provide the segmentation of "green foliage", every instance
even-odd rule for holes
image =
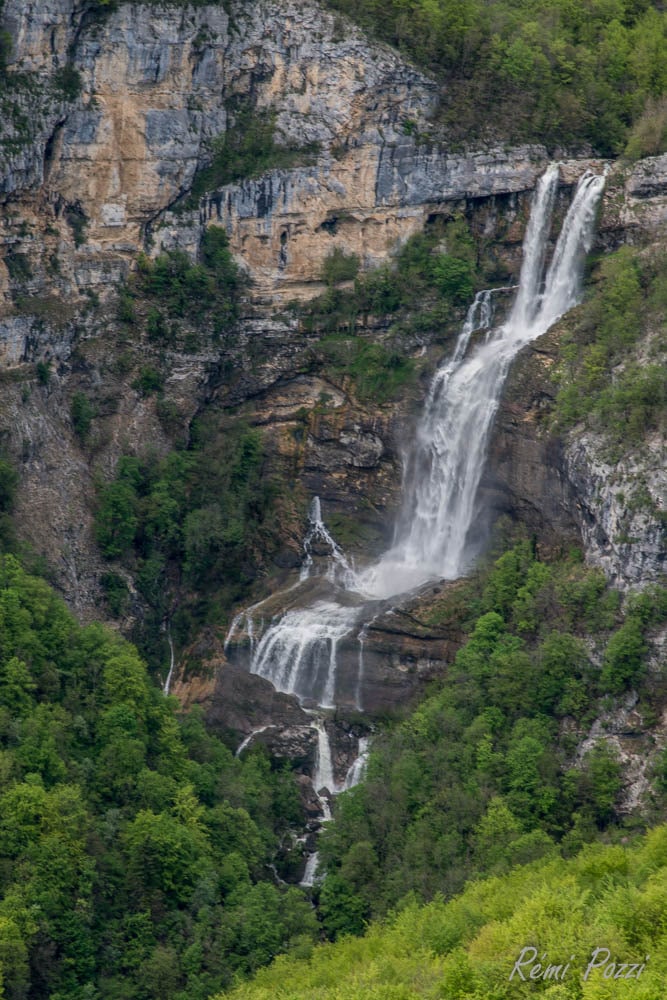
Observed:
[[[346,281],[351,281],[355,279],[359,270],[359,259],[356,254],[347,254],[337,247],[328,255],[324,262],[322,270],[322,280],[332,287]]]
[[[121,559],[153,614],[136,640],[146,643],[145,654],[159,661],[162,654],[161,625],[172,608],[178,606],[178,633],[185,642],[194,628],[211,615],[216,622],[231,604],[242,600],[256,578],[260,566],[275,552],[279,543],[275,504],[280,501],[278,481],[266,470],[261,432],[241,425],[222,429],[213,414],[195,426],[191,451],[174,451],[162,459],[150,455],[142,461],[126,455],[119,462],[114,480],[102,488],[96,522],[97,543],[106,559]]]
[[[442,254],[433,262],[432,269],[433,277],[442,296],[446,299],[457,304],[463,304],[470,300],[474,291],[473,282],[473,269],[469,261],[462,260],[449,254]]]
[[[71,402],[70,410],[72,422],[75,432],[83,443],[87,439],[95,412],[93,405],[84,393],[78,391],[73,394]]]
[[[644,157],[658,155],[667,151],[667,94],[658,99],[648,98],[645,110],[636,122],[630,132],[624,153],[625,157],[632,162]]]
[[[13,508],[18,482],[18,474],[13,464],[10,459],[4,452],[0,451],[0,514],[5,514],[11,511]]]
[[[239,302],[244,280],[229,249],[226,231],[220,227],[210,226],[203,236],[197,262],[193,263],[187,254],[179,250],[171,250],[152,259],[140,254],[136,272],[119,294],[119,320],[132,326],[144,318],[147,337],[162,346],[172,345],[180,333],[183,320],[217,338],[232,328],[238,317]],[[137,389],[145,395],[161,390],[163,378],[157,374],[152,379],[141,375],[136,383]],[[196,349],[199,342],[196,335],[189,331],[183,342],[184,350]]]
[[[644,331],[664,322],[667,307],[664,274],[660,259],[643,259],[637,250],[626,246],[602,260],[595,275],[592,294],[574,317],[572,327],[563,341],[562,362],[556,373],[559,389],[556,405],[556,417],[560,427],[568,427],[584,419],[604,432],[617,450],[639,442],[649,433],[664,427],[667,410],[667,389],[663,363],[649,363],[639,366],[630,360],[631,353]]]
[[[509,0],[402,0],[380,5],[374,0],[327,0],[330,7],[346,14],[435,73],[443,86],[440,116],[450,136],[465,143],[491,136],[513,140],[538,140],[560,147],[580,148],[586,142],[604,156],[621,152],[628,141],[628,128],[648,106],[644,121],[631,135],[628,145],[633,156],[654,150],[663,138],[658,101],[667,91],[667,73],[660,55],[667,38],[667,14],[659,5],[628,0],[587,0],[575,5],[569,0],[553,0],[538,7]],[[411,131],[408,118],[404,130]]]
[[[82,81],[80,72],[75,67],[68,63],[60,68],[54,75],[54,83],[65,99],[70,102],[75,100],[81,94],[82,88]]]
[[[622,819],[616,812],[621,788],[619,763],[603,740],[575,768],[571,730],[585,733],[599,711],[599,699],[641,684],[648,632],[667,612],[663,590],[629,603],[622,621],[618,600],[600,572],[586,568],[576,554],[551,564],[540,561],[532,544],[525,540],[501,555],[485,573],[447,592],[431,612],[433,620],[445,623],[469,621],[469,638],[432,694],[402,722],[375,739],[365,783],[337,798],[335,820],[320,836],[320,857],[327,871],[321,892],[325,926],[330,934],[357,933],[363,921],[384,916],[411,892],[425,900],[459,891],[467,878],[507,871],[514,865],[562,851],[569,853]],[[606,648],[601,671],[590,658],[592,643]]]
[[[116,573],[110,572],[106,572],[101,575],[100,580],[100,584],[104,593],[111,614],[115,617],[120,617],[126,609],[129,593],[127,585],[123,577]]]
[[[0,30],[0,74],[4,74],[7,63],[11,55],[13,48],[13,40],[11,35],[8,31],[4,30]]]
[[[150,684],[145,666],[132,646],[97,624],[81,629],[44,582],[26,574],[12,555],[0,558],[0,967],[7,1000],[29,996],[139,1000],[180,996],[202,1000],[286,950],[301,950],[317,936],[311,908],[299,890],[280,890],[262,878],[281,841],[299,813],[297,791],[290,771],[273,769],[267,758],[256,751],[243,763],[205,729],[198,711],[181,720],[175,713],[175,704]],[[127,463],[125,481],[138,483],[138,470]]]
[[[72,232],[74,243],[76,247],[82,246],[86,240],[86,231],[88,220],[80,204],[77,203],[68,205],[64,213],[64,217]]]
[[[401,389],[413,382],[415,371],[413,360],[378,343],[370,343],[360,337],[342,337],[337,336],[323,339],[312,352],[318,364],[324,363],[330,374],[341,379],[348,378],[353,382],[355,394],[360,401],[380,403],[396,397]]]
[[[151,366],[143,366],[137,378],[132,384],[133,387],[141,396],[146,397],[158,392],[162,391],[164,379],[160,372]]]
[[[357,397],[364,402],[383,402],[396,397],[415,377],[414,361],[400,352],[401,334],[407,329],[442,327],[460,320],[462,306],[469,301],[477,282],[476,251],[465,221],[458,218],[433,224],[427,232],[413,236],[397,252],[394,265],[377,268],[361,276],[357,274],[358,260],[336,247],[324,263],[323,278],[329,286],[326,293],[299,309],[304,329],[321,335],[312,352],[314,363],[326,365],[327,370],[340,378],[346,376],[351,379]],[[358,326],[366,327],[370,318],[393,317],[397,322],[385,343],[370,343],[356,333]],[[353,288],[337,288],[340,282],[354,280]]]
[[[124,457],[119,463],[116,480],[102,490],[100,507],[96,519],[96,535],[98,544],[105,558],[109,559],[119,557],[132,546],[139,521],[137,510],[138,503],[137,484],[139,474],[136,460]]]
[[[27,255],[18,251],[10,250],[5,254],[4,261],[8,271],[10,280],[22,283],[30,280],[33,275],[31,264]]]
[[[410,899],[384,923],[372,925],[362,940],[351,938],[316,947],[305,959],[282,958],[256,976],[253,982],[240,984],[228,996],[233,1000],[273,1000],[274,996],[298,1000],[435,1000],[439,998],[508,1000],[536,995],[562,1000],[622,998],[629,990],[642,999],[660,996],[667,973],[664,915],[667,904],[667,828],[661,825],[630,848],[596,845],[585,848],[577,858],[567,861],[550,857],[516,868],[504,876],[471,883],[460,896],[446,903],[440,897],[425,907]],[[609,948],[609,958],[584,978],[595,948]],[[494,828],[502,839],[512,822],[496,805]],[[511,973],[524,948],[534,948],[535,961],[525,954],[521,976]],[[614,980],[615,973],[625,974],[634,963],[639,978]],[[548,963],[553,971],[539,980],[530,977],[530,970],[546,973]]]
[[[618,631],[611,636],[605,651],[600,681],[603,688],[613,694],[618,694],[635,683],[639,676],[647,649],[642,622],[636,615],[630,615]]]
[[[50,362],[41,361],[36,364],[36,373],[39,383],[44,386],[48,385],[51,375]]]
[[[204,194],[237,180],[256,177],[270,169],[287,168],[308,163],[314,158],[318,147],[314,144],[296,149],[287,147],[275,141],[275,112],[263,111],[244,106],[237,112],[233,125],[212,144],[210,164],[195,175],[187,204],[194,204]]]

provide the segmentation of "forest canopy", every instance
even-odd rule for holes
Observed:
[[[441,897],[424,907],[411,902],[385,922],[372,925],[364,939],[350,938],[316,949],[308,960],[281,959],[230,994],[232,1000],[437,1000],[497,1000],[538,996],[554,1000],[622,1000],[653,1000],[662,995],[667,976],[667,827],[661,825],[634,847],[590,845],[571,861],[549,859],[517,868],[505,876],[470,883],[459,897],[445,903]],[[522,982],[510,976],[523,948],[535,948],[542,967],[562,965],[557,982],[555,976]],[[596,956],[597,967],[583,981],[592,956],[598,947],[606,950]],[[635,966],[631,980],[612,978],[629,972]]]
[[[25,572],[13,555],[0,558],[0,996],[8,1000],[106,1000],[149,1000],[163,997],[202,1000],[288,948],[297,948],[316,938],[317,922],[301,890],[277,888],[269,867],[283,832],[301,819],[296,787],[290,770],[275,768],[261,751],[240,760],[216,737],[207,732],[197,710],[180,718],[175,699],[165,698],[151,681],[134,647],[97,623],[81,628],[45,582]]]
[[[440,115],[454,137],[473,142],[481,138],[542,141],[551,146],[574,147],[588,144],[602,155],[623,153],[629,138],[633,156],[662,152],[667,138],[664,96],[667,92],[667,15],[662,4],[644,0],[550,0],[537,4],[529,0],[327,0],[328,6],[347,15],[436,75],[443,84]]]

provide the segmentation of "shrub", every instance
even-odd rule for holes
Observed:
[[[241,179],[255,177],[270,169],[289,167],[311,161],[319,148],[315,144],[293,149],[278,144],[275,139],[275,112],[258,110],[244,105],[238,112],[232,126],[212,144],[210,164],[195,174],[188,202],[194,203],[205,193]]]
[[[118,573],[108,572],[101,575],[100,582],[102,588],[111,614],[115,617],[120,617],[124,612],[126,608],[129,596],[129,591],[124,579]]]
[[[72,398],[70,412],[73,425],[75,432],[83,443],[86,439],[89,432],[92,420],[95,414],[94,408],[87,396],[81,392],[75,392]]]
[[[474,290],[473,281],[473,267],[469,262],[452,256],[448,254],[441,254],[432,265],[434,278],[441,294],[446,298],[457,304],[462,304],[471,299]]]
[[[31,265],[27,255],[11,249],[6,255],[4,261],[8,271],[11,281],[24,282],[29,280],[33,274]]]
[[[86,229],[88,220],[81,206],[78,203],[73,205],[68,205],[64,214],[65,219],[72,232],[75,246],[78,247],[84,244],[86,239]]]
[[[11,511],[13,507],[19,478],[18,473],[10,459],[4,453],[0,452],[0,513],[6,513]]]
[[[634,683],[639,676],[647,649],[640,618],[631,615],[610,639],[605,651],[600,679],[602,689],[613,694],[620,694]]]
[[[667,94],[657,99],[649,96],[643,114],[635,123],[630,132],[624,153],[625,157],[631,161],[635,161],[646,156],[655,156],[667,151]]]
[[[322,279],[327,285],[332,286],[338,285],[342,282],[354,280],[358,274],[359,268],[359,257],[355,254],[347,254],[341,249],[336,246],[324,261],[322,269]]]
[[[81,94],[82,88],[82,79],[78,70],[69,63],[59,69],[54,76],[54,81],[55,85],[67,101],[74,101]]]
[[[141,395],[146,397],[162,390],[164,382],[163,376],[157,370],[150,366],[145,366],[141,368],[139,376],[132,384],[133,388]]]
[[[108,559],[119,557],[132,546],[139,522],[137,513],[138,499],[136,491],[131,481],[121,478],[105,487],[102,492],[100,508],[96,518],[96,538],[102,554]]]

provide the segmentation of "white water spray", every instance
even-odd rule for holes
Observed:
[[[350,767],[348,771],[344,782],[343,789],[348,790],[356,786],[363,778],[367,766],[370,746],[370,738],[366,737],[360,737],[358,747],[358,756]]]
[[[318,852],[316,851],[308,856],[303,877],[300,882],[299,885],[305,888],[313,887],[317,878],[319,861]]]
[[[309,578],[313,564],[312,549],[313,543],[318,541],[328,547],[330,551],[329,562],[327,577],[332,582],[339,582],[344,586],[351,584],[355,576],[353,565],[348,560],[345,554],[333,538],[322,519],[320,498],[316,496],[312,499],[309,515],[309,528],[304,539],[304,559],[301,567],[299,580],[303,581]]]
[[[278,691],[295,694],[303,701],[311,701],[325,708],[334,708],[338,643],[353,627],[360,609],[337,604],[333,602],[318,601],[308,607],[288,611],[264,633],[255,650],[251,663],[251,672],[267,678]]]
[[[242,753],[253,741],[256,736],[269,729],[274,727],[271,725],[265,725],[252,729],[251,731],[243,740],[236,750],[235,753],[235,757],[239,757]]]
[[[337,794],[338,788],[334,776],[330,741],[323,719],[317,719],[313,726],[317,733],[318,742],[315,773],[312,780],[313,787],[321,803],[324,821],[332,819],[328,797]],[[329,795],[320,795],[324,791]]]

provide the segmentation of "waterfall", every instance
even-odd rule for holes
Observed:
[[[333,771],[333,767],[330,742],[324,721],[319,718],[314,725],[318,735],[318,748],[316,769],[313,784],[317,792],[324,788],[331,794],[335,794],[336,786]]]
[[[554,164],[545,172],[538,185],[524,243],[524,254],[518,293],[508,318],[474,351],[465,353],[471,332],[466,322],[452,358],[436,372],[416,436],[416,446],[410,460],[404,501],[394,544],[379,561],[357,576],[357,587],[370,596],[389,597],[436,578],[456,579],[468,570],[470,561],[468,537],[474,513],[474,503],[484,464],[487,442],[511,361],[522,347],[538,337],[578,301],[581,261],[591,245],[597,205],[605,179],[587,172],[582,178],[564,222],[543,287],[540,291],[559,170]]]
[[[580,179],[545,276],[545,266],[559,173],[557,165],[551,165],[537,184],[523,246],[523,257],[518,291],[508,316],[498,327],[492,327],[495,289],[478,293],[470,309],[452,354],[434,374],[404,473],[403,501],[391,548],[368,568],[358,573],[324,526],[319,498],[312,503],[304,546],[303,580],[310,576],[313,564],[311,548],[316,539],[329,546],[330,560],[326,576],[334,590],[333,598],[290,609],[274,620],[251,650],[250,671],[268,679],[279,690],[327,708],[336,706],[337,649],[342,639],[357,630],[360,643],[356,700],[361,705],[364,627],[377,613],[377,602],[406,593],[432,579],[456,579],[469,569],[475,545],[471,545],[476,496],[483,469],[489,435],[512,360],[523,347],[543,333],[578,301],[582,258],[590,250],[598,202],[604,186],[604,178],[588,172]],[[486,328],[486,337],[470,347],[474,332]]]
[[[309,512],[309,529],[303,541],[304,557],[299,578],[301,582],[309,578],[313,563],[312,552],[313,541],[320,541],[330,549],[330,560],[327,575],[332,582],[340,582],[344,585],[349,584],[354,578],[354,571],[353,567],[328,530],[322,518],[320,498],[316,495],[312,501]]]
[[[315,851],[308,856],[303,877],[300,882],[299,885],[305,888],[312,887],[315,883],[319,861],[318,852]]]
[[[352,630],[359,610],[333,602],[318,601],[307,608],[289,610],[266,631],[257,645],[251,660],[251,672],[268,679],[278,691],[295,694],[303,701],[312,701],[324,708],[335,708],[336,659],[338,642]]]
[[[165,695],[169,695],[172,678],[175,665],[175,659],[174,648],[169,625],[167,627],[167,638],[170,651],[170,667],[163,688],[163,692]]]
[[[342,786],[338,785],[334,776],[330,741],[323,718],[317,718],[313,725],[318,735],[318,745],[315,771],[312,781],[312,785],[319,800],[322,811],[322,822],[331,821],[331,809],[328,797],[319,793],[325,789],[331,797],[356,786],[362,779],[367,765],[370,743],[369,737],[360,737],[358,744],[358,756],[349,768]],[[299,884],[303,887],[312,887],[317,879],[318,865],[318,852],[314,851],[307,856],[304,874]]]
[[[242,741],[235,752],[235,757],[239,757],[241,754],[250,744],[254,740],[255,736],[273,727],[270,725],[265,725],[252,729],[251,731]]]
[[[359,739],[358,752],[358,756],[348,770],[342,789],[347,790],[352,788],[359,784],[364,775],[368,760],[370,741],[369,737],[362,737]]]

